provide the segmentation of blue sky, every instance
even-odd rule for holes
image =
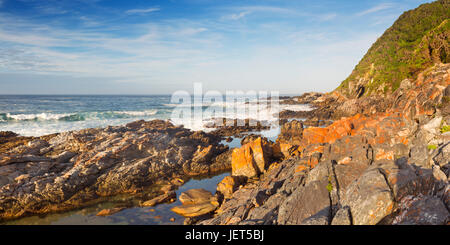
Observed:
[[[391,1],[357,0],[316,1],[296,0],[277,1],[273,0],[171,0],[123,1],[101,0],[0,0],[0,94],[168,94],[180,89],[192,91],[194,82],[202,82],[204,90],[275,90],[285,94],[293,94],[309,91],[330,91],[346,78],[371,45],[396,19],[403,12],[430,1],[408,0]]]

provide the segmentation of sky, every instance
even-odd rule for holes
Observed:
[[[282,94],[298,94],[309,91],[331,91],[344,80],[378,37],[404,12],[430,1],[416,0],[383,1],[365,0],[316,0],[145,0],[137,1],[87,0],[0,0],[0,94],[169,94],[178,90],[193,91],[193,83],[201,83],[204,91],[251,90],[278,91]]]

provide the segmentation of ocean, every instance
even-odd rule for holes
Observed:
[[[123,125],[136,120],[149,120],[158,119],[171,120],[172,112],[179,104],[171,102],[171,95],[56,95],[0,95],[0,131],[11,131],[24,136],[40,136],[60,132],[92,128]],[[281,105],[275,110],[269,106],[259,106],[258,114],[244,113],[238,109],[233,117],[242,119],[249,118],[260,120],[277,121],[277,112],[286,109],[295,111],[302,110],[311,110],[308,105]],[[196,119],[192,116],[196,121],[190,125],[180,122],[172,121],[176,124],[182,124],[193,130],[208,130],[203,126],[212,118],[202,117]],[[200,105],[203,112],[213,109],[217,111],[221,110],[225,111],[231,104],[223,103],[208,103]],[[233,103],[235,107],[245,107],[247,103]],[[192,105],[191,109],[193,113],[199,113]],[[261,104],[262,99],[251,103]]]
[[[37,136],[66,131],[120,125],[139,120],[167,119],[172,121],[172,112],[177,108],[190,108],[194,120],[196,113],[209,111],[214,110],[225,111],[231,107],[236,109],[235,118],[243,119],[248,118],[278,122],[277,113],[282,110],[310,110],[309,105],[280,105],[275,108],[272,104],[267,104],[267,99],[260,99],[248,102],[229,103],[225,102],[181,105],[173,102],[170,95],[129,96],[123,95],[0,95],[0,131],[12,131],[24,136]],[[151,208],[141,207],[137,204],[118,213],[105,217],[95,215],[102,209],[114,207],[126,197],[120,195],[116,197],[110,197],[105,201],[86,207],[65,212],[42,215],[36,215],[15,220],[8,221],[2,224],[135,224],[140,225],[149,224],[153,225],[162,224],[183,224],[184,218],[172,212],[171,208],[182,203],[178,200],[173,203],[161,204]],[[203,188],[214,193],[218,183],[230,173],[223,173],[216,176],[207,176],[191,179],[177,190],[177,196],[188,189],[197,188]],[[269,139],[274,141],[280,132],[279,124],[272,124],[271,128],[260,133]],[[194,121],[190,128],[194,130],[211,130],[203,126],[212,119],[207,116]],[[239,138],[232,137],[232,142],[221,141],[232,148],[241,146]],[[258,105],[258,111],[244,112],[243,108],[248,108],[248,104]],[[170,221],[173,217],[176,221]]]

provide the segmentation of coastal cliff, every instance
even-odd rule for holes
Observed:
[[[405,13],[377,40],[352,73],[337,89],[329,93],[310,93],[282,99],[281,104],[308,104],[315,108],[310,111],[281,111],[280,116],[281,132],[274,142],[256,133],[267,128],[261,124],[251,127],[245,119],[243,126],[226,126],[209,133],[193,131],[162,120],[132,122],[126,125],[66,132],[36,137],[23,137],[11,132],[0,132],[0,221],[41,214],[71,210],[102,202],[116,195],[125,193],[139,199],[138,203],[129,203],[99,212],[98,216],[106,216],[135,205],[147,207],[178,200],[182,203],[171,210],[185,217],[185,224],[222,224],[247,225],[260,224],[283,225],[301,224],[330,225],[419,224],[450,224],[450,107],[449,20],[450,8],[448,0],[439,0]],[[174,190],[183,185],[190,177],[222,173],[231,172],[218,185],[214,194],[202,189],[191,189],[177,196]],[[242,138],[240,147],[230,148],[222,143],[229,136]]]
[[[421,5],[417,8],[403,13],[395,22],[372,46],[358,64],[348,78],[341,83],[337,90],[350,98],[354,98],[364,96],[389,94],[397,90],[404,79],[410,79],[416,77],[418,73],[432,66],[436,63],[446,63],[450,62],[450,49],[448,44],[450,39],[450,1],[446,0],[441,0]]]

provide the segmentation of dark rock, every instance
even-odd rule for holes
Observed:
[[[399,214],[394,220],[393,224],[404,225],[443,225],[447,224],[450,220],[450,214],[442,201],[436,197],[419,195],[417,196],[407,196],[400,202],[399,207]]]
[[[347,207],[343,207],[338,210],[332,220],[331,225],[350,225],[352,224],[352,220],[350,212],[350,209]]]

